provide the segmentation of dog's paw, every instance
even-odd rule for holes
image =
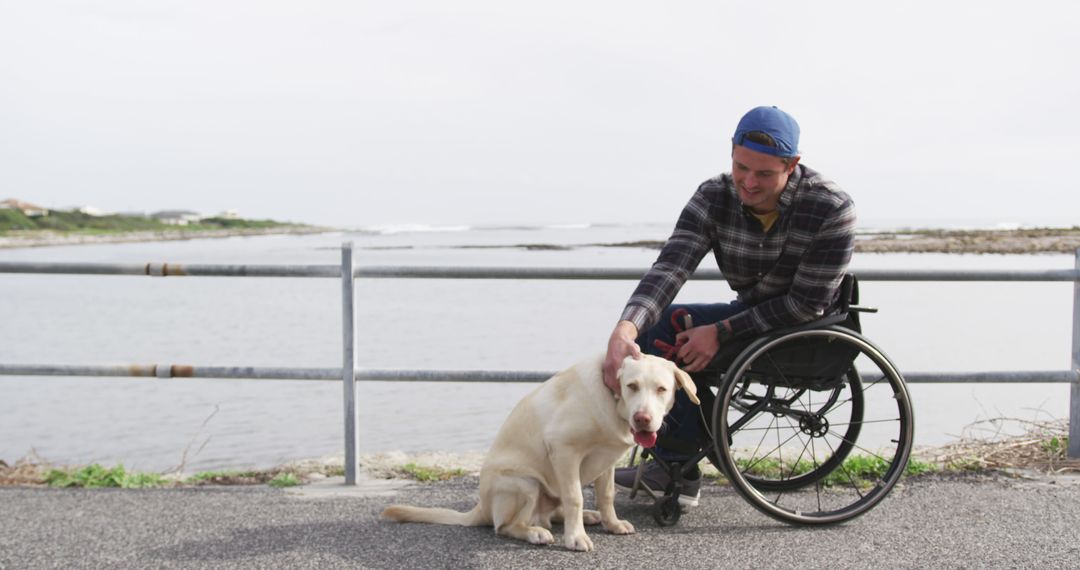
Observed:
[[[551,532],[547,529],[540,527],[531,527],[528,532],[526,537],[526,541],[532,544],[541,545],[548,545],[554,543],[555,539]]]
[[[636,532],[634,527],[629,521],[623,520],[616,520],[612,523],[604,523],[604,529],[613,534],[622,535],[633,534]]]
[[[582,513],[583,524],[588,525],[595,525],[601,523],[602,520],[599,512],[594,510],[584,510]]]
[[[567,549],[586,552],[594,549],[593,544],[590,538],[583,532],[578,533],[567,533],[564,537],[564,544]]]

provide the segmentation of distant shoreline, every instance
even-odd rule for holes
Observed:
[[[1080,227],[1001,230],[924,230],[900,232],[883,232],[861,235],[856,242],[856,252],[893,253],[899,252],[922,253],[1003,254],[1074,253],[1080,248]]]
[[[1080,247],[1080,227],[1067,228],[1054,228],[995,230],[905,230],[859,233],[856,239],[855,251],[866,253],[938,253],[961,254],[1032,254],[1075,253]],[[638,247],[652,249],[661,249],[663,241],[654,240],[609,244],[591,244],[596,246],[615,247]],[[541,249],[540,245],[522,246],[532,249]]]
[[[307,235],[339,231],[332,228],[309,226],[281,226],[268,228],[245,228],[191,231],[182,229],[153,231],[140,231],[119,233],[95,234],[38,231],[22,233],[0,234],[0,249],[26,248],[79,245],[130,243],[203,239],[216,239],[234,237],[246,237],[272,235]]]
[[[903,230],[860,233],[856,241],[856,251],[868,253],[934,253],[967,254],[1071,254],[1080,249],[1080,227],[997,230]],[[70,233],[37,231],[0,234],[0,249],[185,240],[274,235],[305,235],[345,231],[340,229],[312,226],[281,226],[269,228],[242,228],[192,231],[183,229],[102,234]],[[661,239],[613,243],[551,244],[540,243],[480,245],[454,245],[442,247],[469,249],[567,250],[584,247],[634,248],[660,249],[664,243]],[[411,249],[411,245],[401,245],[394,248]]]

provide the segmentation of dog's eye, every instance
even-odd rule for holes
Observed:
[[[637,392],[640,388],[638,384],[636,383],[628,383],[627,388],[633,392]]]
[[[666,387],[662,386],[661,386],[657,388],[657,392],[659,393],[663,393],[667,392],[668,389]]]

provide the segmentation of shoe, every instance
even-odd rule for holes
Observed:
[[[656,461],[651,461],[645,464],[640,480],[639,485],[658,495],[663,495],[671,479],[670,475],[667,470]],[[691,472],[684,477],[678,500],[679,504],[683,507],[695,507],[699,504],[701,481],[701,471],[695,467]],[[638,467],[615,468],[614,478],[616,487],[629,491],[633,491],[636,478],[637,480]]]

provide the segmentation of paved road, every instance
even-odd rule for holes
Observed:
[[[1080,568],[1080,482],[1076,479],[1025,481],[1002,478],[936,477],[907,481],[871,513],[842,526],[824,528],[796,528],[777,523],[753,510],[728,488],[712,485],[703,490],[702,506],[684,516],[678,527],[660,528],[652,521],[647,502],[619,497],[616,508],[639,529],[633,536],[611,536],[597,529],[592,532],[597,551],[576,554],[555,546],[535,547],[495,536],[490,529],[387,523],[376,516],[390,500],[463,509],[472,507],[476,478],[433,484],[416,484],[398,490],[370,486],[358,492],[336,485],[309,486],[299,494],[263,487],[142,490],[68,490],[0,488],[0,568],[530,568],[804,568]]]

